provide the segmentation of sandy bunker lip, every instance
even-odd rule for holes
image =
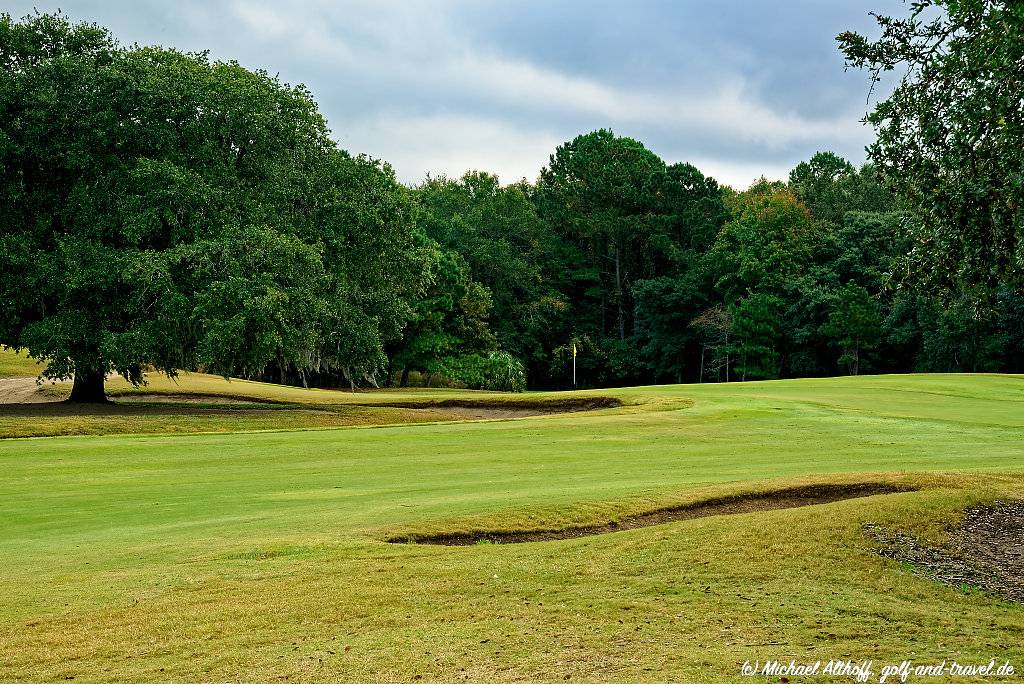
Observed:
[[[347,407],[439,411],[466,417],[514,417],[577,412],[619,407],[623,404],[619,400],[609,397],[577,397],[573,398],[536,400],[521,398],[496,400],[480,399],[455,399],[416,401],[403,401],[349,402],[326,405],[330,407],[343,408]],[[238,404],[272,407],[321,408],[315,403],[308,406],[262,398],[220,394],[194,394],[186,393],[166,394],[136,393],[117,394],[113,399],[120,403]]]
[[[511,397],[494,400],[490,399],[451,399],[408,401],[387,401],[369,402],[358,404],[362,406],[414,409],[488,410],[530,412],[540,414],[576,412],[621,407],[623,403],[614,397],[578,397],[547,399],[539,399]]]
[[[129,404],[232,405],[236,408],[248,408],[258,410],[282,409],[331,411],[349,408],[368,409],[397,409],[429,413],[445,420],[483,420],[506,419],[582,412],[622,406],[622,401],[609,397],[593,397],[546,400],[516,399],[489,400],[485,399],[460,399],[432,400],[415,402],[405,401],[351,402],[324,405],[318,404],[302,405],[264,399],[225,395],[201,394],[169,394],[126,393],[115,397],[117,403]]]
[[[691,519],[784,509],[823,504],[854,498],[915,491],[915,488],[881,483],[855,483],[851,484],[814,484],[771,491],[730,495],[646,512],[601,524],[560,529],[520,531],[479,531],[467,533],[453,533],[426,534],[406,533],[385,539],[390,543],[413,543],[458,546],[464,546],[485,542],[506,544],[558,540],[597,535]]]

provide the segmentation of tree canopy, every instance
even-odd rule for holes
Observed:
[[[602,128],[558,145],[536,181],[506,183],[480,169],[404,187],[386,163],[339,149],[307,88],[200,53],[121,45],[103,28],[57,15],[0,18],[0,341],[45,362],[47,377],[74,378],[73,400],[104,400],[104,377],[115,372],[138,384],[148,366],[170,374],[189,369],[290,383],[361,386],[434,382],[509,391],[570,386],[574,347],[579,386],[739,380],[865,372],[1024,370],[1024,286],[1021,223],[1024,122],[1021,115],[1022,9],[1005,1],[913,2],[909,18],[878,17],[883,36],[875,41],[847,32],[838,38],[850,66],[868,69],[874,78],[902,68],[895,90],[867,116],[879,134],[864,165],[824,150],[795,165],[786,180],[762,179],[746,189],[729,189],[687,162],[668,163],[639,141]]]
[[[892,94],[879,102],[866,119],[877,131],[877,138],[868,152],[886,181],[906,203],[918,225],[905,274],[933,284],[953,298],[966,294],[991,303],[1000,287],[1024,288],[1024,108],[1020,102],[1024,85],[1024,4],[1010,0],[915,0],[907,17],[876,16],[882,34],[876,41],[849,31],[837,37],[849,67],[867,69],[874,84],[897,69],[901,73]]]
[[[1,193],[0,282],[0,339],[48,362],[46,374],[60,379],[75,375],[74,400],[102,399],[104,375],[114,370],[137,383],[142,365],[150,364],[168,372],[201,366],[220,374],[252,375],[271,362],[309,370],[327,361],[365,372],[383,365],[383,342],[397,335],[411,312],[408,300],[421,290],[424,260],[410,238],[408,201],[387,167],[342,153],[328,137],[326,125],[307,89],[206,56],[155,48],[122,48],[102,29],[50,15],[35,15],[21,22],[0,19],[0,58],[5,72],[0,87],[0,118],[5,124],[0,144]]]

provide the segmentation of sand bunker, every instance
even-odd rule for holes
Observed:
[[[547,530],[519,531],[485,531],[451,534],[406,534],[386,539],[392,543],[416,543],[458,546],[487,542],[494,543],[520,543],[556,540],[603,534],[697,518],[776,510],[829,503],[846,499],[910,491],[910,489],[879,483],[861,483],[857,484],[830,484],[801,486],[768,492],[731,495],[643,513],[597,525]]]

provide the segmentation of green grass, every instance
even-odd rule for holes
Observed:
[[[35,360],[28,358],[24,351],[20,352],[15,352],[9,348],[0,346],[0,378],[37,376],[46,368],[35,361]]]
[[[0,405],[0,438],[15,438],[66,435],[95,435],[153,433],[157,434],[278,431],[392,424],[405,424],[451,420],[452,416],[440,411],[414,411],[390,408],[351,406],[336,406],[311,409],[303,406],[283,405],[269,407],[249,404],[204,404],[189,402],[167,404],[162,402],[77,407],[60,403],[44,404]]]
[[[1024,381],[1020,377],[935,375],[870,377],[608,390],[627,405],[617,409],[499,421],[255,433],[62,437],[0,441],[0,680],[153,681],[499,681],[744,681],[738,670],[745,659],[871,658],[880,661],[1004,658],[1024,667],[1024,607],[928,581],[872,553],[863,522],[901,527],[941,544],[947,523],[972,502],[1024,495]],[[850,500],[821,506],[694,520],[594,537],[534,544],[451,547],[387,544],[380,540],[398,533],[558,527],[583,524],[724,493],[825,481],[885,481],[916,485],[921,491]],[[308,392],[253,384],[241,394],[268,400]],[[336,394],[338,403],[394,400],[396,393]],[[219,394],[215,379],[198,378],[186,391]],[[431,390],[400,395],[429,402],[454,395]]]

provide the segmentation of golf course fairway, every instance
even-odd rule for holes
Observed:
[[[570,395],[613,400],[617,407],[486,420],[435,419],[415,424],[274,430],[268,417],[253,431],[232,431],[230,414],[189,433],[108,434],[3,439],[0,448],[0,681],[152,682],[531,681],[758,681],[740,673],[745,661],[843,659],[889,662],[1009,662],[1024,672],[1024,605],[975,587],[937,582],[910,564],[882,557],[867,527],[899,531],[941,548],[966,508],[1024,498],[1024,378],[1004,375],[894,375],[612,389]],[[716,515],[553,541],[455,546],[390,542],[424,535],[585,528],[702,500],[811,485],[862,485],[887,485],[891,492],[799,507]],[[481,401],[481,392],[331,393],[332,401],[368,405]],[[178,391],[193,397],[207,390],[183,378]],[[272,399],[276,386],[251,384]],[[280,388],[292,403],[303,390]],[[525,394],[521,402],[564,396]],[[329,394],[309,389],[312,403]]]

